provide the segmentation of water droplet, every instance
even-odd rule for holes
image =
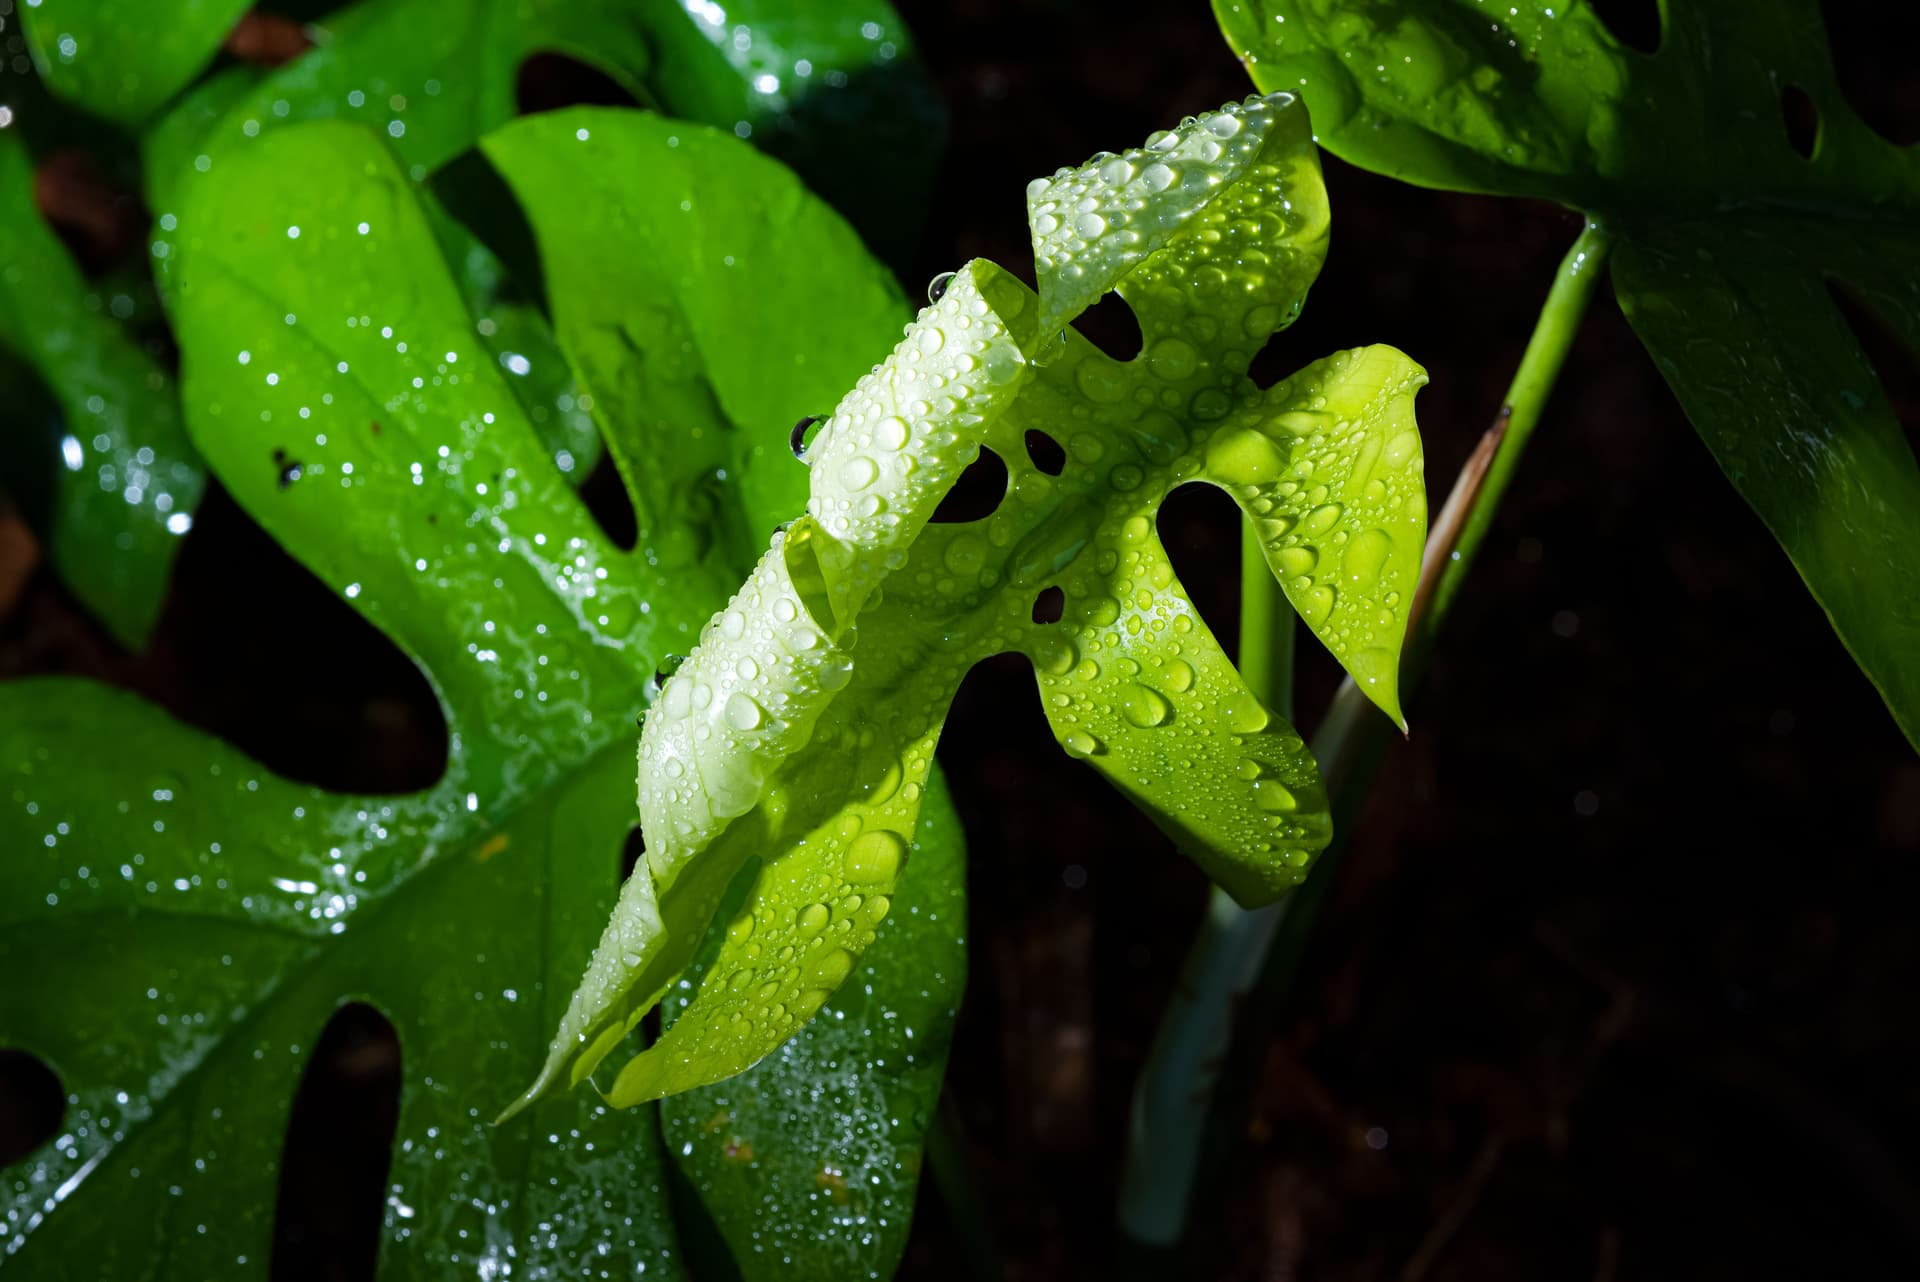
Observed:
[[[845,857],[845,878],[853,884],[888,884],[894,880],[906,855],[906,844],[899,834],[888,830],[878,829],[863,833],[849,848]]]
[[[804,908],[798,915],[796,924],[800,933],[804,936],[811,937],[819,934],[828,925],[830,918],[830,910],[823,904],[815,903]]]
[[[839,478],[843,486],[849,490],[856,491],[863,489],[872,484],[878,477],[878,468],[874,460],[864,455],[857,455],[842,465]]]
[[[1069,755],[1082,759],[1090,757],[1099,751],[1101,746],[1098,740],[1083,731],[1075,731],[1069,733],[1060,741]]]
[[[938,273],[929,283],[926,292],[929,304],[937,304],[944,296],[950,283],[958,273],[951,271]]]
[[[808,415],[798,420],[790,431],[789,440],[790,451],[796,459],[805,462],[808,448],[808,434],[815,424],[821,421],[826,416],[820,415]]]
[[[1312,535],[1319,535],[1328,532],[1340,520],[1343,510],[1339,503],[1329,503],[1315,509],[1307,515],[1302,524],[1303,532]]]
[[[1152,688],[1139,684],[1133,684],[1126,688],[1121,695],[1121,709],[1123,715],[1129,723],[1139,728],[1152,728],[1164,724],[1171,715],[1172,709],[1166,698]]]
[[[1197,364],[1197,354],[1192,345],[1179,338],[1164,338],[1149,349],[1148,358],[1149,366],[1157,376],[1172,381],[1184,380],[1193,373]]]
[[[1277,779],[1263,778],[1253,781],[1253,791],[1255,802],[1261,809],[1271,813],[1287,813],[1298,809],[1298,798]]]
[[[750,696],[736,691],[727,700],[724,709],[724,715],[728,724],[738,731],[750,731],[760,726],[764,718],[764,710]]]
[[[1236,734],[1255,734],[1265,729],[1270,722],[1270,714],[1257,698],[1249,692],[1241,692],[1230,697],[1225,706],[1225,710],[1229,726]]]
[[[1318,562],[1318,554],[1314,548],[1305,546],[1295,546],[1281,549],[1274,555],[1278,565],[1284,576],[1291,577],[1309,574]]]
[[[1358,586],[1370,585],[1376,580],[1392,548],[1392,538],[1380,529],[1369,529],[1355,536],[1348,546],[1342,561],[1343,569],[1349,581]]]

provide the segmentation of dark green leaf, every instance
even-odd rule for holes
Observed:
[[[44,515],[54,565],[79,598],[130,648],[143,645],[160,608],[174,556],[204,488],[204,476],[179,421],[173,381],[112,313],[113,304],[90,285],[34,206],[32,165],[18,139],[0,132],[0,345],[30,366],[60,406],[62,426],[26,443],[17,466],[42,466],[48,475],[11,477],[9,484],[25,491],[51,491]],[[16,420],[8,430],[34,434],[38,425]]]
[[[1920,342],[1920,160],[1876,136],[1848,106],[1836,82],[1817,0],[1670,0],[1660,51],[1643,55],[1616,42],[1584,0],[1513,0],[1496,8],[1468,0],[1215,0],[1221,23],[1259,85],[1304,93],[1323,145],[1358,164],[1422,185],[1553,198],[1587,211],[1619,237],[1613,276],[1622,307],[1725,472],[1779,540],[1909,738],[1920,746],[1920,472],[1882,391],[1826,288],[1834,281],[1861,293],[1912,350]],[[1797,153],[1786,126],[1787,97],[1796,90],[1808,96],[1820,119],[1810,158]]]
[[[73,1101],[61,1135],[4,1177],[6,1254],[29,1252],[42,1277],[210,1278],[264,1273],[286,1113],[308,1049],[339,1002],[364,999],[390,1017],[401,1037],[403,1082],[382,1242],[388,1276],[453,1278],[489,1271],[679,1275],[651,1112],[607,1112],[582,1092],[495,1126],[495,1103],[538,1065],[566,986],[613,901],[620,849],[632,826],[632,720],[656,665],[720,600],[722,579],[685,566],[671,574],[608,544],[534,433],[497,362],[486,357],[412,181],[378,141],[346,125],[310,125],[233,156],[186,199],[166,245],[169,301],[183,350],[183,399],[194,440],[234,497],[296,556],[422,662],[442,700],[451,737],[447,774],[429,791],[404,797],[348,797],[290,783],[125,696],[79,682],[0,686],[0,973],[33,981],[0,986],[0,1041],[46,1057]],[[801,266],[829,278],[847,266],[808,255]],[[745,373],[778,387],[779,365]]]

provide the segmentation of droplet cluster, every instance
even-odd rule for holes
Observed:
[[[1294,102],[1291,94],[1259,95],[1183,121],[1176,129],[1155,133],[1144,146],[1117,154],[1103,153],[1076,169],[1064,169],[1028,185],[1027,202],[1041,297],[1040,334],[1046,338],[1118,284],[1121,278],[1171,239],[1186,222],[1239,178],[1260,152],[1280,110]]]
[[[796,587],[789,561],[790,531],[778,532],[746,583],[702,631],[699,646],[667,681],[645,722],[639,750],[638,800],[649,865],[657,882],[669,884],[686,861],[707,846],[732,819],[754,808],[773,769],[807,744],[825,703],[848,683],[854,666],[851,650],[828,636]]]
[[[836,408],[809,452],[812,473],[808,511],[828,537],[820,553],[837,615],[856,613],[873,587],[904,561],[905,552],[959,475],[978,456],[982,426],[1011,403],[1032,371],[1020,345],[1022,312],[1032,333],[1026,290],[993,265],[977,261],[949,277],[938,299],[922,310],[888,358],[860,380]]]

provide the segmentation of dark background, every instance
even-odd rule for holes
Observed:
[[[1771,539],[1726,484],[1603,290],[1416,698],[1410,738],[1390,755],[1275,1035],[1258,1061],[1235,1156],[1200,1201],[1189,1254],[1162,1275],[1213,1279],[1912,1278],[1920,1275],[1920,939],[1909,924],[1920,887],[1920,766]],[[1009,1279],[1108,1277],[1116,1267],[1111,1224],[1132,1085],[1207,893],[1199,872],[1049,736],[1023,663],[986,664],[965,686],[941,750],[972,842],[972,979],[953,1054],[949,1091]],[[203,507],[150,654],[120,652],[37,560],[20,522],[0,518],[0,677],[75,672],[127,685],[293,776],[338,787],[404,789],[431,781],[445,754],[428,688],[404,659],[216,492]],[[1203,4],[900,0],[953,112],[953,145],[908,287],[976,255],[1026,265],[1025,181],[1250,91]],[[1495,411],[1576,217],[1544,204],[1425,193],[1328,159],[1334,250],[1302,318],[1261,361],[1267,380],[1336,348],[1383,340],[1407,350],[1433,375],[1418,403],[1435,503]],[[1920,21],[1911,7],[1829,3],[1842,82],[1868,121],[1900,143],[1920,138]],[[1231,505],[1196,488],[1175,496],[1163,526],[1178,567],[1222,640],[1234,636],[1237,541]],[[379,1096],[381,1030],[345,1025],[320,1049],[310,1089],[333,1111]],[[966,1230],[928,1184],[902,1278],[963,1278]],[[1300,721],[1311,727],[1335,687],[1336,667],[1308,638],[1301,647]],[[1877,338],[1871,346],[1912,435],[1920,386],[1910,359]],[[353,1277],[353,1255],[281,1251],[282,1275]],[[1087,325],[1102,344],[1123,349],[1129,322],[1105,307]],[[295,1133],[289,1146],[341,1144],[352,1117]],[[1629,35],[1646,30],[1648,3],[1603,6]]]

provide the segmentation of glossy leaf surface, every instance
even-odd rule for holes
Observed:
[[[75,593],[124,646],[142,646],[158,613],[174,556],[204,487],[204,475],[179,419],[173,379],[113,315],[34,207],[32,163],[18,138],[0,132],[0,346],[28,365],[59,405],[61,428],[19,452],[54,472],[47,486],[16,478],[17,484],[53,495],[46,519],[53,563]],[[16,418],[7,429],[27,434],[35,428]]]
[[[631,726],[655,668],[722,596],[719,570],[665,569],[609,544],[532,428],[499,362],[489,359],[415,187],[381,140],[337,123],[287,130],[211,172],[181,208],[165,254],[190,432],[217,475],[255,519],[422,664],[442,701],[451,739],[446,776],[423,794],[347,797],[285,781],[131,698],[80,682],[0,685],[0,973],[34,978],[0,991],[0,1043],[33,1051],[59,1073],[72,1102],[60,1136],[4,1175],[3,1251],[51,1277],[203,1278],[265,1274],[287,1110],[314,1039],[342,1001],[368,1001],[398,1029],[404,1079],[382,1222],[385,1276],[466,1278],[478,1272],[680,1276],[652,1114],[608,1111],[583,1092],[492,1126],[500,1092],[534,1072],[566,987],[612,902],[620,852],[632,826]],[[751,157],[790,199],[736,204],[743,244],[812,200],[773,162]],[[874,273],[792,233],[801,271]],[[931,862],[929,903],[958,895],[958,861]],[[834,318],[821,318],[823,366],[852,350]],[[913,1170],[894,1171],[883,1193],[902,1208],[911,1204]],[[952,966],[931,1001],[950,1012],[961,976]],[[875,1046],[852,1038],[831,1056],[855,1067]],[[784,366],[741,371],[776,396]],[[642,446],[639,435],[608,431],[612,449]],[[898,304],[885,290],[859,324]],[[893,1132],[903,1151],[918,1143],[914,1124]],[[735,283],[751,293],[758,268],[746,263]],[[819,376],[850,380],[860,361]],[[939,1016],[919,1031],[943,1039]]]
[[[1552,198],[1588,211],[1619,238],[1612,271],[1619,302],[1722,469],[1780,542],[1910,739],[1920,745],[1920,470],[1880,385],[1827,288],[1834,283],[1858,293],[1912,352],[1920,340],[1920,160],[1875,135],[1848,106],[1836,80],[1817,1],[1672,0],[1663,6],[1663,40],[1651,56],[1623,46],[1581,0],[1516,0],[1495,10],[1474,0],[1215,0],[1224,30],[1259,85],[1303,93],[1326,147],[1360,165],[1422,185]],[[1819,118],[1808,156],[1799,154],[1786,115],[1794,94],[1804,94]]]
[[[1253,354],[1294,315],[1325,254],[1326,202],[1304,112],[1285,94],[1226,108],[1028,188],[1041,294],[979,260],[955,274],[886,360],[843,398],[811,449],[807,513],[781,534],[649,711],[640,749],[640,813],[648,843],[525,1104],[588,1075],[690,964],[709,921],[742,880],[746,894],[686,1010],[613,1080],[610,1100],[629,1104],[709,1084],[752,1065],[804,1026],[857,964],[896,891],[946,706],[973,663],[1009,649],[1029,655],[1062,746],[1113,778],[1243,902],[1268,902],[1296,884],[1330,834],[1325,795],[1306,745],[1238,679],[1176,580],[1153,523],[1165,493],[1190,480],[1222,484],[1248,511],[1307,620],[1381,707],[1397,717],[1397,657],[1424,532],[1425,499],[1410,403],[1425,375],[1391,348],[1344,353],[1265,393],[1245,375]],[[1065,326],[1079,308],[1116,286],[1139,317],[1146,348],[1134,361],[1113,361]],[[1005,460],[1011,484],[994,514],[966,524],[928,524],[941,499],[984,447]],[[1052,435],[1069,461],[1056,478],[1026,459],[1027,432]],[[1065,598],[1060,624],[1033,621],[1035,597],[1057,587]]]

